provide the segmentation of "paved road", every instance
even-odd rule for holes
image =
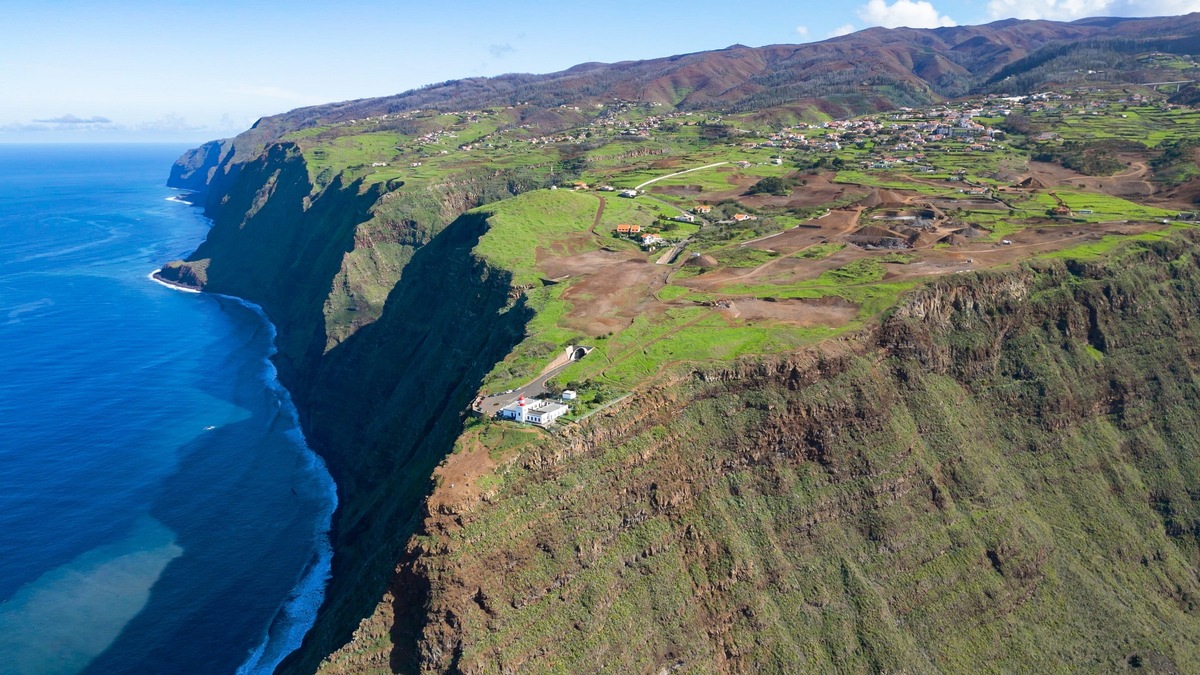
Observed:
[[[725,161],[673,173],[651,179],[633,188],[635,190],[640,190],[646,186],[661,180],[685,174],[692,172],[724,165],[730,162]]]
[[[571,364],[571,361],[557,367],[550,369],[532,381],[507,393],[494,394],[484,398],[481,402],[476,405],[474,409],[489,417],[493,417],[503,408],[514,402],[523,394],[528,398],[534,398],[544,392],[545,383]]]

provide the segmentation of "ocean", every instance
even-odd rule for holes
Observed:
[[[328,527],[336,499],[332,480],[299,431],[295,411],[271,364],[274,330],[260,310],[236,299],[174,290],[147,278],[163,262],[185,256],[203,240],[210,223],[163,184],[182,146],[0,146],[0,673],[266,673],[299,643],[320,603],[329,567]]]

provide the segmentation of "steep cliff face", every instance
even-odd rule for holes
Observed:
[[[197,253],[164,269],[169,279],[257,301],[278,325],[280,376],[294,394],[310,442],[327,460],[341,492],[332,582],[315,628],[283,669],[290,672],[575,670],[733,672],[772,669],[911,671],[1017,670],[1038,660],[1110,671],[1138,663],[1165,671],[1199,660],[1200,508],[1194,487],[1200,479],[1200,331],[1196,236],[1137,245],[1106,263],[1055,263],[943,280],[918,291],[869,332],[782,358],[757,358],[687,374],[638,390],[632,398],[558,435],[464,420],[462,413],[484,375],[522,339],[531,312],[512,290],[512,278],[473,253],[489,222],[463,210],[514,191],[500,172],[453,176],[430,188],[334,179],[318,187],[299,147],[277,143],[255,158],[234,162],[223,144],[184,158],[178,180],[235,167],[206,177],[213,231]]]
[[[236,295],[261,304],[278,328],[279,375],[294,395],[309,443],[325,458],[337,482],[341,505],[335,517],[333,576],[319,620],[290,667],[300,672],[313,671],[321,658],[348,640],[352,629],[369,611],[385,588],[406,539],[417,524],[433,467],[446,455],[461,429],[464,411],[484,374],[522,338],[529,311],[510,296],[510,276],[475,257],[472,250],[488,225],[482,217],[457,215],[484,200],[509,194],[505,175],[453,177],[434,187],[410,194],[335,178],[325,189],[314,189],[304,155],[293,145],[280,143],[240,168],[225,192],[209,194],[214,225],[206,241],[189,259],[165,265],[163,277],[213,292]]]
[[[917,292],[868,334],[783,358],[749,360],[665,382],[563,434],[531,436],[497,423],[470,425],[439,472],[421,534],[413,539],[388,593],[353,641],[324,663],[326,672],[582,672],[775,672],[1016,672],[1040,662],[1104,673],[1134,668],[1177,673],[1200,661],[1200,625],[1200,349],[1198,237],[1180,237],[1126,250],[1108,263],[1053,263],[939,281]]]

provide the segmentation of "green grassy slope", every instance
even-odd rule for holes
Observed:
[[[501,467],[486,501],[463,503],[430,516],[413,565],[429,585],[419,668],[488,672],[654,671],[676,667],[685,672],[1015,672],[1032,667],[1118,673],[1136,664],[1166,673],[1200,662],[1199,502],[1193,488],[1200,480],[1200,323],[1193,308],[1200,293],[1196,237],[1186,234],[1133,247],[1110,262],[1048,262],[1029,268],[940,281],[909,298],[859,349],[804,353],[780,360],[731,366],[648,391],[577,433],[516,449],[497,446],[491,454]],[[487,424],[464,436],[492,434]]]

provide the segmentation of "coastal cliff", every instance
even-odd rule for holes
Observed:
[[[565,432],[517,446],[501,424],[470,425],[455,452],[438,469],[420,534],[411,541],[386,596],[349,644],[324,663],[324,672],[577,672],[598,667],[623,672],[739,672],[782,671],[961,672],[1022,670],[1034,662],[1069,663],[1086,670],[1178,672],[1197,662],[1200,633],[1200,502],[1193,487],[1200,479],[1200,347],[1198,242],[1194,235],[1131,248],[1106,263],[1055,262],[939,281],[910,295],[877,326],[858,335],[782,357],[745,359],[725,367],[684,372]]]
[[[1057,133],[1067,112],[1129,138],[1155,139],[1186,160],[1200,118],[1162,103],[1132,110],[1127,91],[1056,96],[1050,116],[1042,100],[1030,100],[1010,132],[984,126],[1013,113],[992,97],[862,118],[847,126],[820,121],[828,114],[909,106],[935,96],[926,79],[870,79],[859,69],[830,71],[829,91],[856,90],[842,111],[807,108],[808,84],[789,64],[806,50],[732,48],[708,56],[574,69],[555,75],[452,82],[397,96],[307,108],[259,121],[249,132],[186,152],[172,172],[171,185],[194,192],[214,227],[192,256],[163,265],[162,280],[255,301],[278,327],[276,362],[312,448],[324,458],[339,487],[331,581],[314,627],[280,672],[968,672],[1066,668],[1177,672],[1200,660],[1200,320],[1200,235],[1185,197],[1200,189],[1200,178],[1160,191],[1163,148],[1127,142],[1128,170],[1102,179],[1030,159],[1028,141]],[[982,32],[1031,38],[1000,60],[1039,69],[1036,79],[1079,69],[1068,53],[1040,47],[1055,32],[1064,42],[1109,31],[1109,23],[1007,22]],[[992,49],[976,30],[875,31],[832,44],[840,54],[864,40],[963,39],[959,66],[982,79]],[[480,412],[571,389],[568,412],[550,430],[505,423],[468,413],[481,391]],[[714,99],[671,73],[707,59],[747,66],[725,107],[699,111]],[[966,131],[921,146],[927,167],[883,155],[952,118]],[[1105,47],[1126,51],[1159,45],[1125,40]],[[933,80],[958,68],[937,60]]]
[[[277,327],[279,377],[294,396],[310,446],[324,457],[338,485],[340,507],[335,518],[333,571],[325,605],[302,650],[284,667],[311,672],[324,655],[342,645],[385,587],[409,533],[417,526],[432,469],[445,455],[460,431],[463,415],[484,374],[521,339],[529,311],[510,297],[510,276],[471,254],[487,223],[480,217],[456,215],[477,202],[484,182],[468,175],[403,200],[390,200],[385,186],[335,180],[323,190],[313,190],[303,156],[292,146],[281,143],[240,169],[227,192],[210,198],[214,223],[208,238],[188,260],[166,264],[160,276],[170,281],[244,298],[262,306]]]
[[[242,168],[215,207],[213,234],[189,260],[166,266],[166,277],[259,302],[279,327],[281,377],[295,395],[311,445],[326,458],[340,488],[333,575],[317,625],[282,670],[339,672],[552,670],[601,663],[633,671],[676,668],[741,673],[763,664],[882,670],[968,669],[984,659],[1015,667],[1036,659],[1071,660],[1105,670],[1142,662],[1169,669],[1199,656],[1197,504],[1200,352],[1194,234],[1133,246],[1107,263],[1054,262],[943,280],[915,292],[873,328],[787,356],[751,358],[674,375],[565,433],[512,443],[498,424],[465,422],[462,413],[485,374],[521,340],[532,313],[512,287],[512,276],[472,252],[489,221],[479,214],[451,215],[480,201],[468,178],[414,196],[339,178],[316,190],[301,152],[282,143]],[[392,218],[425,202],[429,218]]]

